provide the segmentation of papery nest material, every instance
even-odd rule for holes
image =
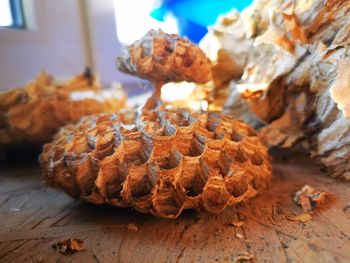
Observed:
[[[76,76],[69,81],[60,83],[54,80],[52,76],[43,71],[38,76],[36,80],[21,88],[1,93],[0,96],[0,147],[14,144],[27,143],[33,143],[40,144],[49,141],[62,125],[76,122],[83,116],[105,112],[111,112],[122,109],[126,106],[126,98],[124,92],[120,89],[116,88],[102,89],[94,76],[87,69],[83,74]]]

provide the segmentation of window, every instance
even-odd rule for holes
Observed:
[[[24,28],[25,26],[24,15],[23,17],[22,1],[20,0],[0,0],[0,27],[19,28]]]
[[[177,24],[174,18],[170,15],[165,18],[164,21],[159,21],[153,18],[150,14],[156,5],[159,1],[155,0],[114,0],[115,11],[116,17],[116,22],[117,32],[118,38],[122,44],[128,45],[132,43],[137,39],[139,39],[150,29],[159,29],[159,28],[168,33],[178,33]]]

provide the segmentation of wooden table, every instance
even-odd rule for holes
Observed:
[[[350,262],[350,184],[327,176],[306,157],[288,157],[279,159],[281,152],[274,157],[274,180],[270,190],[252,201],[235,209],[230,209],[219,215],[199,214],[189,210],[176,220],[168,220],[156,218],[150,215],[143,215],[129,209],[121,209],[106,205],[99,206],[72,199],[59,191],[43,187],[38,166],[34,165],[2,165],[0,169],[0,262],[178,262],[235,262],[238,254],[247,252],[255,256],[254,262]],[[333,193],[336,199],[320,212],[316,212],[312,220],[304,223],[287,220],[286,215],[302,214],[302,209],[293,202],[292,195],[305,184]],[[66,238],[78,238],[83,239],[88,250],[70,255],[62,255],[51,247],[53,243]],[[229,222],[238,217],[246,223],[241,227],[230,226]],[[126,227],[131,223],[137,225],[138,231],[131,230]]]

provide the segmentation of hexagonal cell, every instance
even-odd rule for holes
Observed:
[[[114,137],[115,139],[115,133],[113,132],[108,132],[110,133],[100,134],[98,135],[96,139],[96,152],[97,157],[101,160],[108,156],[112,155],[114,152],[115,142]]]
[[[66,151],[70,154],[75,155],[79,155],[83,153],[90,152],[91,152],[92,149],[90,148],[87,140],[84,134],[78,133],[76,135],[75,133],[72,139],[72,142],[66,147]]]
[[[189,138],[181,140],[181,141],[178,139],[177,138],[175,147],[182,155],[192,157],[200,156],[203,153],[205,146],[202,142],[197,139],[194,135],[191,134],[190,133]]]
[[[183,110],[179,110],[179,111],[175,113],[173,112],[169,112],[163,115],[164,119],[169,121],[173,124],[180,127],[186,127],[190,126],[194,123],[196,122],[196,118],[191,115],[191,113]]]
[[[131,187],[132,187],[132,192],[131,190],[132,195],[134,198],[138,198],[146,196],[150,194],[153,187],[153,185],[151,181],[149,179],[147,175],[145,175],[138,181],[133,183]]]
[[[178,113],[177,118],[178,118],[177,125],[181,127],[186,127],[192,125],[196,120],[196,118],[195,118],[188,112],[183,111],[183,112]]]
[[[247,153],[244,148],[240,144],[239,146],[235,153],[234,157],[235,161],[242,163],[246,162],[249,158],[248,154]]]
[[[222,180],[223,179],[215,178],[209,178],[209,179],[204,188],[202,195],[202,200],[205,207],[207,211],[214,213],[218,213],[222,211],[226,207],[228,203],[230,198],[230,194],[228,193]]]
[[[232,158],[228,154],[224,152],[220,152],[219,158],[217,163],[220,170],[221,175],[224,177],[228,175],[230,170],[230,166],[232,162]]]
[[[118,149],[123,156],[121,160],[129,165],[128,166],[137,166],[141,165],[147,161],[149,157],[149,156],[145,150],[146,150],[146,148],[142,148],[143,144],[140,138],[139,139],[139,140],[131,142],[125,141],[123,143],[123,147],[119,149],[119,146]]]
[[[148,166],[149,165],[145,164],[144,165],[136,167],[130,167],[128,176],[126,180],[128,184],[129,189],[131,189],[131,195],[132,197],[137,199],[143,197],[144,197],[150,194],[152,189],[156,183],[156,177],[152,175],[153,174],[148,172]]]
[[[142,112],[142,114],[141,118],[142,122],[146,123],[150,122],[155,123],[159,123],[159,117],[158,112],[151,110],[147,111]]]
[[[176,133],[176,129],[177,130],[175,125],[171,123],[169,122],[171,121],[165,121],[164,124],[162,133],[159,135],[164,136],[172,136]]]
[[[250,160],[253,165],[259,166],[263,164],[264,160],[262,156],[255,152],[254,154],[250,156]]]
[[[102,180],[96,183],[99,187],[100,191],[105,192],[108,199],[114,199],[121,200],[121,192],[123,188],[123,184],[127,176],[127,164],[123,163],[119,163],[118,161],[113,158],[110,158],[107,163],[105,158],[103,166],[101,166],[100,171],[101,175],[99,174],[97,180]]]
[[[180,162],[181,158],[181,154],[177,151],[176,150],[172,150],[169,155],[160,157],[153,160],[155,165],[160,169],[165,170],[170,170],[178,166]]]
[[[123,183],[125,178],[121,176],[117,176],[116,179],[110,182],[107,182],[105,185],[107,193],[107,198],[110,199],[114,199],[121,200],[121,196],[120,194],[122,190],[123,186]]]
[[[204,178],[205,176],[201,175],[200,170],[198,165],[191,165],[193,166],[188,168],[186,167],[185,166],[179,180],[179,184],[184,188],[186,192],[186,196],[191,197],[195,197],[201,194],[205,185],[206,181]]]
[[[206,127],[207,130],[211,132],[215,132],[215,131],[217,127],[220,123],[220,121],[216,120],[215,121],[211,121],[209,122],[208,120]]]
[[[157,189],[154,194],[153,202],[153,206],[156,213],[163,217],[171,218],[175,218],[182,210],[184,202],[184,194],[176,190],[172,184],[170,183],[164,183],[163,188],[157,188]]]
[[[232,141],[236,142],[240,142],[243,138],[243,137],[239,132],[233,131],[232,130],[231,139]]]
[[[227,179],[225,182],[225,186],[228,192],[233,196],[237,198],[243,195],[247,192],[248,188],[248,184],[246,180],[245,178],[244,180],[244,172],[240,171],[237,171],[235,176],[235,174]]]
[[[98,170],[97,167],[96,163],[92,160],[88,154],[83,154],[80,159],[73,160],[70,164],[71,167],[70,170],[74,167],[74,171],[77,183],[78,183],[80,191],[82,196],[86,196],[90,195],[95,185],[94,183],[96,179]]]

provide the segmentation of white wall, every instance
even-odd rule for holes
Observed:
[[[42,68],[59,77],[67,77],[82,71],[85,67],[86,61],[80,16],[79,1],[65,0],[56,1],[48,0],[25,0],[26,5],[30,4],[33,11],[29,11],[30,29],[26,30],[0,29],[0,89],[4,90],[20,86],[28,81],[33,79]]]
[[[87,0],[87,10],[89,34],[92,50],[92,58],[94,69],[99,73],[101,81],[104,83],[110,83],[116,80],[123,83],[126,86],[132,85],[143,82],[142,80],[119,72],[116,68],[116,57],[121,54],[122,46],[117,37],[116,21],[115,17],[114,0]]]
[[[116,80],[125,83],[133,83],[141,81],[118,72],[115,65],[115,57],[121,53],[121,45],[117,38],[113,0],[24,0],[26,17],[29,24],[29,30],[0,29],[0,90],[6,90],[21,86],[35,77],[41,69],[45,69],[59,79],[65,79],[82,72],[87,64],[98,72],[103,83],[110,83]]]

